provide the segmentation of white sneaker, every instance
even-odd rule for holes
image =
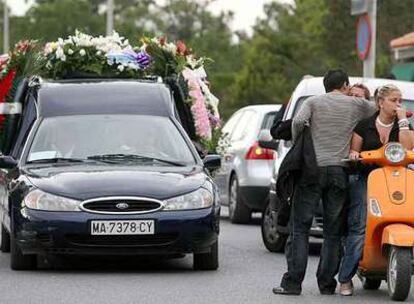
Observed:
[[[340,283],[340,294],[343,296],[352,296],[354,290],[352,280],[351,281],[344,283]]]

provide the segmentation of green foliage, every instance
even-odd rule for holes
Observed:
[[[327,69],[340,67],[348,71],[349,75],[362,76],[362,62],[357,58],[355,45],[356,27],[356,17],[350,15],[350,1],[328,0],[296,0],[293,5],[281,4],[275,1],[268,4],[265,9],[265,18],[257,23],[252,39],[246,42],[245,64],[233,83],[231,99],[235,108],[250,104],[282,102],[287,100],[293,89],[303,76],[307,74],[322,76]],[[389,73],[392,63],[389,45],[390,40],[412,31],[414,27],[414,22],[412,16],[414,9],[414,0],[396,1],[384,1],[378,1],[377,54],[377,76],[385,75]]]
[[[184,40],[188,46],[197,49],[197,56],[207,56],[214,61],[214,65],[208,66],[207,70],[213,91],[221,100],[220,108],[225,119],[237,108],[250,104],[283,102],[287,100],[293,89],[305,74],[322,75],[329,68],[343,67],[351,75],[362,75],[362,64],[356,56],[355,43],[356,17],[350,15],[350,0],[295,0],[292,5],[281,4],[281,1],[269,1],[265,8],[265,18],[257,21],[252,38],[239,34],[240,42],[234,42],[236,35],[230,30],[229,24],[233,16],[231,12],[214,15],[207,9],[211,2],[224,0],[114,0],[115,29],[136,45],[138,37],[158,35],[167,37],[169,41]],[[11,45],[24,37],[49,41],[66,36],[77,28],[92,35],[105,34],[106,0],[36,0],[34,5],[23,17],[11,17]],[[412,31],[414,27],[414,0],[393,1],[387,0],[378,0],[377,41],[377,75],[381,76],[389,73],[392,63],[391,52],[389,46],[390,40]]]

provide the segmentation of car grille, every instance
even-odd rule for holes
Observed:
[[[115,213],[118,214],[143,213],[152,212],[158,210],[163,207],[160,201],[144,199],[108,199],[92,200],[84,202],[80,207],[85,211],[96,213],[107,213],[111,214]]]
[[[131,247],[163,246],[169,245],[176,241],[178,237],[178,233],[160,233],[162,234],[148,235],[139,235],[117,236],[100,236],[80,235],[74,234],[65,236],[66,240],[73,245],[82,246],[94,246],[98,247],[102,246]]]

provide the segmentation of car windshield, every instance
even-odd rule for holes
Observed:
[[[172,121],[166,117],[135,115],[79,115],[75,116],[65,116],[45,118],[41,123],[36,133],[27,158],[27,163],[54,163],[58,162],[77,163],[98,161],[104,163],[138,163],[145,166],[160,165],[195,165],[195,159],[190,149],[182,135]]]

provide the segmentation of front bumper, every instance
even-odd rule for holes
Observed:
[[[34,210],[25,208],[13,212],[13,225],[12,230],[18,245],[24,254],[34,254],[113,255],[167,255],[210,252],[210,246],[218,240],[220,207],[195,210],[158,212],[150,214],[130,215],[105,215],[82,212],[54,212]],[[95,236],[90,234],[90,221],[95,220],[155,220],[155,235],[150,235]]]

